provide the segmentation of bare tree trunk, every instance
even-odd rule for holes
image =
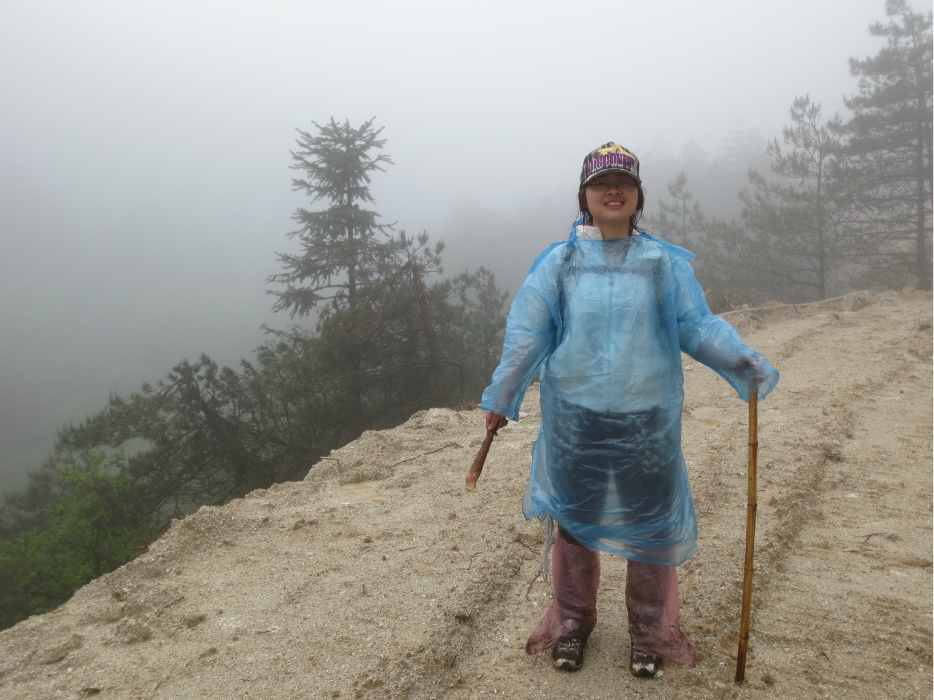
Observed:
[[[929,136],[931,125],[925,123],[926,110],[925,87],[920,79],[924,72],[920,66],[915,67],[918,114],[918,139],[916,153],[916,220],[915,249],[917,280],[917,289],[924,291],[932,291],[932,280],[930,264],[927,258],[925,207],[927,200],[924,189],[925,180],[930,177],[930,173],[924,166],[925,137]],[[929,165],[931,155],[929,150]]]
[[[447,388],[442,376],[442,364],[441,355],[438,345],[429,306],[427,302],[426,293],[417,263],[413,260],[409,263],[412,273],[413,280],[422,318],[428,341],[431,361],[434,369],[434,373],[442,399],[445,404],[449,403]]]
[[[924,188],[926,173],[924,167],[924,141],[919,127],[918,145],[916,151],[916,197],[915,216],[916,220],[915,247],[917,286],[919,290],[928,291],[932,290],[932,283],[930,266],[927,259],[926,241],[925,210],[926,198]]]
[[[348,408],[354,429],[362,429],[362,391],[359,385],[359,379],[362,368],[359,350],[354,344],[350,346],[350,358],[351,372],[354,384],[349,391],[349,404]],[[347,226],[347,238],[350,257],[348,264],[348,306],[351,311],[356,307],[356,252],[354,248],[354,234],[352,225]],[[347,206],[350,206],[350,195],[346,194]]]
[[[821,161],[818,167],[817,183],[816,190],[818,249],[818,300],[822,301],[826,299],[826,277],[828,273],[828,266],[825,236],[824,233],[824,212],[822,198],[822,167],[823,156],[821,156]]]

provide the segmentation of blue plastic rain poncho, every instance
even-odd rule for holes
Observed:
[[[684,397],[681,351],[715,370],[747,401],[751,384],[758,384],[760,401],[777,383],[780,375],[762,355],[745,345],[727,321],[712,315],[689,262],[695,254],[640,232],[615,240],[603,240],[597,228],[576,225],[568,241],[554,245],[538,257],[509,312],[502,360],[483,396],[482,407],[516,421],[526,388],[540,368],[542,424],[532,452],[532,469],[522,504],[526,518],[551,516],[582,545],[644,562],[676,566],[687,560],[697,549],[696,519],[688,476],[681,449],[681,417]]]

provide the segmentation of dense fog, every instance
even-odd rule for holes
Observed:
[[[530,262],[546,245],[565,236],[576,213],[575,195],[582,156],[604,142],[615,139],[640,155],[648,194],[647,215],[679,169],[690,173],[692,190],[706,213],[729,218],[740,210],[736,196],[750,166],[767,169],[766,142],[780,134],[794,98],[808,93],[830,117],[857,88],[846,60],[873,54],[883,45],[866,28],[885,18],[882,0],[789,0],[783,3],[709,2],[600,3],[480,2],[457,4],[419,2],[131,3],[8,2],[0,12],[0,366],[0,488],[22,487],[25,468],[39,466],[59,426],[101,409],[112,390],[125,394],[159,378],[180,360],[207,352],[220,363],[233,364],[263,341],[262,323],[281,328],[292,323],[286,314],[273,314],[264,278],[279,271],[275,253],[294,251],[292,212],[309,201],[291,189],[291,155],[297,133],[334,118],[358,124],[374,116],[394,164],[375,176],[371,188],[383,222],[446,241],[445,266],[450,272],[485,265],[493,270],[501,287],[515,293]]]

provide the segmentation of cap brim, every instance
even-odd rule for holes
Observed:
[[[631,171],[621,168],[608,168],[595,172],[590,175],[581,183],[580,187],[582,188],[586,186],[588,182],[601,175],[611,172],[617,172],[624,173],[632,177],[641,188],[642,186],[642,180],[638,176],[633,174]]]

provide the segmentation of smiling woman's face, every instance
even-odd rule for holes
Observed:
[[[639,191],[637,183],[631,176],[618,173],[607,173],[597,177],[586,186],[585,194],[588,209],[593,220],[593,225],[602,230],[607,229],[614,229],[624,225],[628,227],[630,219],[638,207]]]

